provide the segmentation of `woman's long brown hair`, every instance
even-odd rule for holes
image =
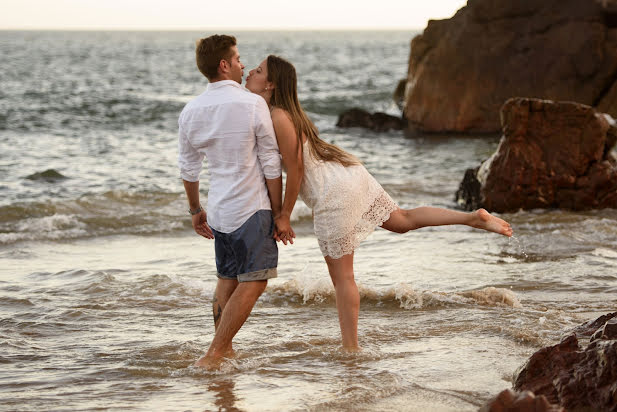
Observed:
[[[291,63],[280,57],[273,55],[268,55],[267,60],[268,80],[274,84],[274,91],[271,97],[270,104],[275,107],[279,107],[289,113],[296,132],[300,148],[302,151],[302,135],[306,136],[312,155],[317,159],[325,161],[335,161],[346,167],[361,164],[355,157],[339,148],[320,139],[318,135],[318,130],[308,117],[300,105],[297,94],[297,80],[295,68]]]

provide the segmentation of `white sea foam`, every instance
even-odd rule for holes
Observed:
[[[41,218],[32,218],[21,221],[17,226],[19,231],[30,232],[48,232],[48,233],[60,230],[81,229],[81,230],[85,229],[86,225],[78,220],[78,219],[75,215],[55,214],[50,216],[46,216]]]
[[[522,306],[515,293],[508,289],[491,287],[487,287],[483,289],[465,292],[462,295],[470,298],[481,304],[487,304],[491,305],[496,304],[501,304],[517,308],[521,308]]]
[[[612,250],[605,248],[596,248],[596,249],[592,251],[592,255],[599,257],[601,257],[613,259],[617,259],[617,251]]]
[[[423,290],[417,290],[411,285],[403,283],[384,289],[378,289],[358,282],[358,288],[362,300],[377,303],[398,303],[401,308],[408,310],[432,308],[453,305],[503,305],[521,309],[522,306],[516,294],[510,290],[501,288],[489,287],[478,290],[458,292],[450,292]],[[322,303],[328,300],[335,301],[335,291],[330,280],[326,278],[315,279],[307,277],[298,277],[282,284],[268,287],[265,300],[275,304],[281,298],[288,300],[296,297],[301,299],[303,303]]]
[[[75,215],[57,214],[38,218],[30,218],[22,220],[17,224],[15,232],[3,233],[0,234],[0,244],[5,244],[25,240],[56,239],[71,238],[87,235],[86,224],[80,221]]]
[[[334,297],[334,289],[329,279],[323,278],[314,279],[307,276],[299,276],[291,280],[286,282],[281,285],[277,285],[268,287],[268,290],[278,295],[282,295],[286,297],[298,296],[302,298],[303,303],[314,302],[320,303],[326,300]]]

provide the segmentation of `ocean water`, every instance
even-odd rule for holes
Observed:
[[[555,343],[568,329],[588,319],[617,309],[617,210],[577,212],[540,210],[501,215],[513,225],[515,237],[510,239],[457,226],[424,229],[399,236],[379,229],[356,251],[355,272],[361,292],[360,335],[361,354],[342,353],[333,290],[311,226],[311,212],[299,201],[292,219],[298,237],[294,246],[280,246],[279,277],[271,282],[234,342],[238,357],[225,363],[219,372],[207,372],[190,366],[208,346],[213,334],[210,306],[216,281],[213,244],[193,233],[176,163],[177,117],[184,104],[204,89],[206,82],[194,66],[194,42],[206,32],[0,32],[0,294],[0,408],[6,410],[222,410],[235,411],[344,410],[473,411],[500,390],[511,387],[513,373],[537,348]],[[430,205],[455,208],[454,195],[466,169],[487,158],[496,148],[499,136],[429,135],[410,139],[401,132],[380,133],[335,127],[338,113],[352,107],[399,114],[391,96],[399,79],[405,77],[412,32],[238,32],[239,48],[247,73],[270,53],[282,55],[297,65],[301,101],[325,139],[357,155],[402,208]],[[204,200],[209,180],[204,172],[201,185]]]

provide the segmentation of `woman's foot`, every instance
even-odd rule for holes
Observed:
[[[343,351],[349,353],[358,353],[362,351],[362,349],[358,346],[344,346],[343,344],[342,349]]]
[[[473,218],[471,226],[479,229],[483,229],[488,231],[493,232],[506,236],[511,237],[513,233],[513,231],[509,223],[497,217],[492,215],[484,209],[479,209],[474,212],[472,212]]]

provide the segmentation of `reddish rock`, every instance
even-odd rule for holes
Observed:
[[[566,412],[563,408],[557,405],[550,404],[545,396],[535,396],[531,391],[521,392],[515,392],[511,390],[504,390],[479,410],[479,412]]]
[[[542,395],[546,397],[549,402],[560,405],[570,411],[582,410],[605,411],[617,411],[617,339],[608,337],[602,334],[583,350],[580,346],[576,334],[571,334],[562,340],[559,344],[544,348],[533,354],[526,364],[519,370],[514,382],[514,389],[518,391],[531,391],[537,396]],[[610,320],[601,327],[605,330]]]
[[[405,99],[405,93],[407,82],[407,78],[399,80],[399,81],[393,93],[393,100],[401,111],[405,110],[404,109]]]
[[[607,208],[617,208],[617,160],[611,151],[617,137],[617,128],[611,117],[598,112],[591,107],[571,102],[557,102],[525,98],[514,98],[506,101],[501,110],[503,136],[496,152],[478,168],[468,170],[456,196],[458,204],[469,210],[483,207],[496,213],[538,208],[562,208],[576,210]]]
[[[613,340],[617,339],[617,319],[612,319],[607,321],[604,325],[593,334],[590,339],[590,342],[594,342],[600,340],[614,339]]]
[[[379,132],[387,131],[391,129],[396,130],[402,130],[406,125],[405,121],[401,118],[378,112],[372,114],[364,110],[355,108],[342,112],[339,116],[336,126],[345,128],[350,127],[358,127],[367,128]]]
[[[422,34],[415,37],[411,42],[404,115],[409,120],[409,126],[422,131],[495,132],[499,130],[499,109],[507,99],[517,96],[530,96],[545,99],[575,101],[592,106],[617,118],[617,6],[613,0],[470,0],[451,19],[430,21]]]
[[[617,320],[617,312],[613,312],[602,316],[594,320],[591,320],[582,324],[570,331],[570,333],[575,333],[578,339],[585,338],[590,338],[596,332],[602,329],[604,325],[608,322],[612,320]]]

